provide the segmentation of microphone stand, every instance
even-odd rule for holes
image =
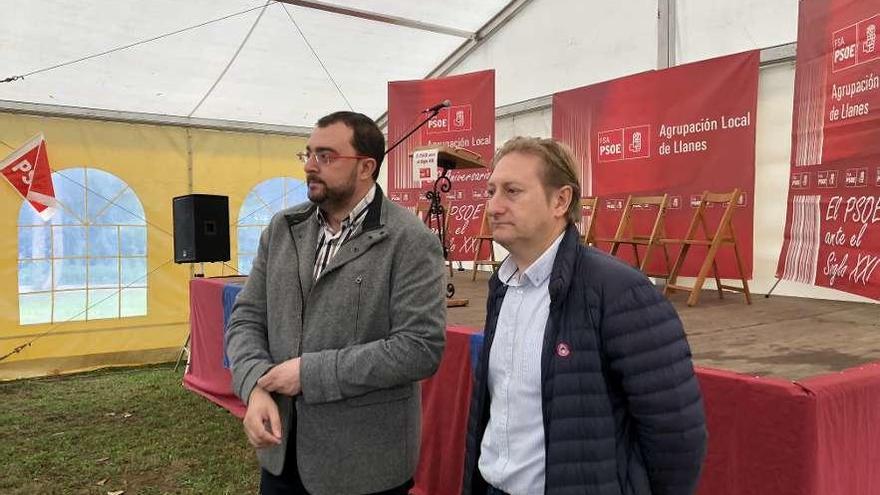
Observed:
[[[444,260],[449,261],[449,249],[446,240],[446,210],[441,201],[442,194],[451,191],[451,181],[447,174],[449,168],[438,159],[438,166],[441,170],[430,191],[425,194],[426,198],[431,202],[428,212],[428,225],[430,229],[435,221],[437,232],[443,252]],[[385,151],[385,156],[393,150],[440,112],[445,106],[430,109],[427,117]],[[454,283],[448,282],[446,288],[446,296],[449,300],[455,295]]]
[[[429,115],[421,122],[412,129],[405,135],[399,139],[385,151],[385,156],[389,153],[414,133],[423,126],[430,120],[439,114],[440,110],[446,107],[433,108],[435,109],[430,110]]]

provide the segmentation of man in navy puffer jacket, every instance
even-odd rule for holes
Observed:
[[[580,217],[578,167],[569,150],[551,139],[513,138],[496,154],[494,170],[488,184],[490,199],[486,209],[494,238],[511,253],[490,281],[484,345],[477,367],[469,420],[463,490],[464,495],[689,495],[695,492],[707,441],[702,399],[685,334],[675,310],[643,274],[605,254],[581,244],[575,224]]]

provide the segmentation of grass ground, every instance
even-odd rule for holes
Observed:
[[[171,366],[113,370],[70,376],[0,383],[0,494],[106,494],[124,490],[125,495],[142,494],[231,494],[256,493],[259,474],[255,457],[245,438],[240,421],[223,409],[183,388],[180,372],[173,372]]]

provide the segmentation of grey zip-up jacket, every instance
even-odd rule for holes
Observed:
[[[257,450],[261,466],[277,476],[282,470],[288,442],[294,441],[300,475],[306,489],[314,495],[336,495],[373,493],[401,485],[413,476],[419,451],[420,425],[420,397],[418,381],[435,373],[444,347],[446,314],[444,265],[439,240],[409,211],[388,201],[378,186],[359,234],[341,246],[316,283],[312,279],[319,229],[314,203],[304,203],[276,214],[262,236],[249,278],[235,303],[226,334],[226,351],[232,363],[233,390],[245,403],[258,379],[276,364],[301,355],[302,394],[293,398],[273,393],[282,419],[282,445]],[[296,439],[289,438],[293,428]]]

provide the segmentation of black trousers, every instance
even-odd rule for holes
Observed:
[[[501,490],[491,485],[489,485],[487,491],[487,495],[509,495],[508,493]]]

